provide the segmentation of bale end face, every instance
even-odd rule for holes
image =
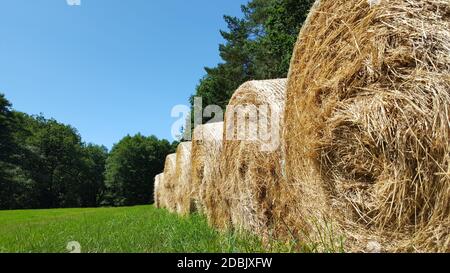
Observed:
[[[208,215],[211,214],[207,211],[213,208],[205,205],[207,192],[210,188],[210,184],[217,178],[220,160],[219,156],[221,151],[223,131],[223,122],[218,123],[214,123],[201,125],[195,128],[192,144],[191,160],[192,164],[192,195],[195,203],[195,207],[198,212]]]
[[[154,204],[156,208],[163,208],[164,206],[163,202],[164,196],[164,190],[163,185],[164,181],[164,174],[160,174],[156,176],[154,180]]]
[[[318,234],[313,219],[331,219],[345,236],[349,237],[349,248],[363,249],[370,234],[376,234],[376,242],[391,241],[389,251],[400,251],[409,244],[419,251],[443,251],[442,242],[449,241],[449,231],[439,227],[449,221],[449,151],[450,59],[449,49],[450,43],[450,1],[425,1],[380,1],[376,6],[362,0],[317,1],[300,33],[292,61],[288,84],[285,118],[284,141],[285,145],[287,186],[285,201],[299,200],[287,221],[313,234]],[[432,235],[432,239],[424,240],[424,234]]]
[[[163,194],[162,203],[164,203],[166,209],[167,209],[171,212],[176,212],[175,189],[178,182],[176,178],[176,162],[177,158],[176,154],[171,154],[166,157],[164,172],[164,182],[161,187],[163,190]]]
[[[191,158],[192,142],[184,142],[179,144],[176,155],[176,169],[175,174],[177,181],[175,192],[175,197],[177,208],[177,213],[181,215],[187,215],[194,212],[195,209],[194,204],[194,200],[192,196],[191,162]]]
[[[276,79],[278,80],[253,81],[245,83],[235,92],[228,105],[226,114],[223,150],[221,164],[221,172],[222,178],[218,189],[226,198],[224,203],[229,206],[231,222],[234,228],[251,231],[264,236],[273,236],[277,228],[278,219],[275,213],[277,209],[276,206],[279,200],[281,173],[281,153],[280,138],[286,86],[286,79]]]

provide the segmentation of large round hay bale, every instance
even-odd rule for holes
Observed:
[[[284,108],[286,84],[286,79],[277,79],[275,80],[253,81],[245,83],[236,90],[229,103],[225,116],[223,154],[222,152],[221,168],[223,195],[227,198],[232,224],[235,229],[251,231],[263,235],[271,236],[278,218],[273,215],[274,207],[279,200],[279,192],[281,173],[281,150],[280,140],[281,128],[280,124]]]
[[[192,194],[191,164],[191,156],[192,142],[184,142],[179,144],[176,154],[176,168],[175,175],[177,180],[177,184],[175,188],[175,196],[177,209],[177,213],[181,215],[187,215],[194,211],[194,202]]]
[[[219,229],[226,229],[229,225],[229,213],[228,208],[225,202],[225,198],[220,186],[221,181],[220,170],[221,155],[222,151],[223,127],[223,122],[200,125],[194,131],[194,137],[192,149],[192,175],[194,192],[198,201],[198,206],[206,216],[210,225]]]
[[[308,235],[310,239],[319,240],[332,225],[333,232],[345,235],[349,249],[363,251],[369,240],[377,240],[385,251],[450,251],[450,199],[450,16],[450,1],[430,0],[423,1],[413,0],[374,1],[360,0],[332,0],[316,2],[299,36],[292,61],[288,81],[284,137],[286,160],[285,168],[287,181],[282,200],[290,210],[285,222],[296,232]]]
[[[162,189],[163,195],[162,202],[166,208],[171,212],[176,212],[176,208],[177,208],[176,204],[175,195],[175,188],[177,184],[176,173],[176,164],[177,154],[171,154],[166,157],[164,172],[164,181]]]
[[[212,179],[216,179],[219,177],[214,177],[215,169],[219,170],[220,156],[219,158],[222,145],[223,131],[223,122],[219,122],[217,123],[211,123],[197,126],[194,130],[193,136],[191,157],[192,169],[192,192],[195,202],[196,210],[202,213],[207,214],[205,210],[205,204],[207,183],[213,182]]]
[[[156,208],[163,208],[164,206],[161,199],[163,194],[162,189],[163,191],[164,176],[163,172],[162,174],[157,175],[154,180],[154,204]]]

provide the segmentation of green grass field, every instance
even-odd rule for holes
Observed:
[[[79,242],[82,253],[207,253],[211,252],[230,253],[279,252],[288,252],[293,251],[286,246],[279,244],[273,244],[272,249],[263,248],[261,241],[254,236],[227,234],[218,232],[209,227],[203,217],[196,215],[185,218],[181,218],[164,210],[157,209],[152,206],[138,206],[136,207],[112,208],[78,209],[36,210],[14,211],[0,211],[0,252],[41,253],[61,253],[68,252],[67,243],[74,241]]]

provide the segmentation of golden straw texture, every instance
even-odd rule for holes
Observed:
[[[164,206],[161,199],[162,195],[162,188],[164,181],[163,182],[164,176],[164,174],[160,174],[156,176],[154,180],[154,203],[156,208],[163,208]]]
[[[285,99],[286,79],[275,79],[277,80],[251,81],[243,84],[234,94],[229,103],[225,117],[223,153],[221,163],[221,173],[222,179],[219,188],[226,199],[225,205],[229,207],[231,222],[235,229],[251,231],[266,237],[272,237],[277,218],[273,215],[274,207],[279,201],[279,192],[281,173],[281,158],[280,131]]]
[[[171,212],[176,212],[176,207],[177,209],[175,198],[175,188],[177,184],[177,181],[175,173],[176,167],[176,162],[177,154],[171,154],[166,157],[164,172],[164,181],[162,189],[162,204],[164,204],[166,209],[167,209]]]
[[[177,209],[177,213],[181,215],[187,215],[194,212],[194,200],[192,194],[191,164],[191,154],[192,142],[184,142],[179,144],[176,154],[176,167],[175,174],[177,182],[175,189],[175,197]]]
[[[292,232],[300,237],[323,242],[323,229],[345,236],[347,249],[354,251],[367,251],[366,245],[372,241],[379,242],[382,251],[450,252],[450,121],[450,0],[382,0],[378,1],[356,0],[329,0],[316,2],[299,36],[292,61],[289,75],[285,116],[284,143],[286,182],[283,187],[283,201],[288,210],[285,219]]]
[[[206,188],[212,188],[207,184],[212,183],[219,177],[215,175],[219,168],[220,158],[220,154],[222,146],[223,130],[223,122],[222,122],[200,125],[195,128],[193,136],[191,159],[192,165],[192,192],[195,202],[197,211],[208,214],[205,209]]]

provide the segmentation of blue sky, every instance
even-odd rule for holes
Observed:
[[[0,10],[0,90],[12,102],[15,109],[31,114],[41,113],[45,116],[73,126],[78,129],[84,141],[104,145],[109,148],[127,134],[141,133],[171,139],[171,126],[177,119],[170,116],[172,107],[178,104],[188,104],[188,100],[199,80],[205,73],[202,67],[213,66],[219,62],[218,45],[222,40],[218,30],[226,28],[223,18],[223,14],[241,16],[240,7],[247,0],[81,0],[81,6],[76,7],[67,5],[66,0],[2,0]]]

